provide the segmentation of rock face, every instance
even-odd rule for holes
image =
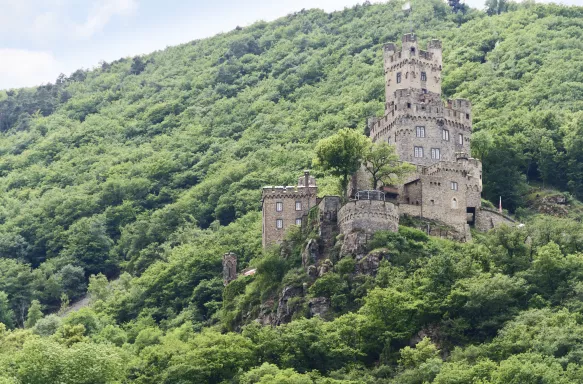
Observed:
[[[289,301],[294,298],[298,297],[303,296],[303,289],[304,288],[300,287],[289,286],[284,288],[280,296],[276,316],[271,323],[274,325],[278,325],[290,322],[295,309],[295,306],[291,303]]]
[[[309,300],[308,304],[310,312],[310,317],[318,316],[324,318],[328,312],[330,308],[330,303],[328,299],[324,297],[316,297],[318,298],[313,298]]]
[[[345,235],[344,238],[341,249],[340,254],[341,257],[352,256],[356,256],[356,257],[364,255],[366,252],[366,245],[371,235],[364,232],[357,231],[355,232],[351,232]]]
[[[267,300],[261,304],[260,309],[260,311],[257,320],[260,324],[264,326],[272,324],[274,320],[272,310],[274,303],[274,299],[269,299],[271,300]]]
[[[306,268],[311,265],[313,265],[317,263],[319,259],[320,254],[318,241],[314,239],[310,239],[307,244],[302,253],[302,265]]]
[[[374,251],[359,259],[357,258],[358,263],[356,267],[357,269],[357,273],[365,274],[375,276],[380,266],[382,260],[386,258],[387,249],[382,249]]]

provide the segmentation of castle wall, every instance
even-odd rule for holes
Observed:
[[[478,160],[464,158],[454,162],[441,162],[421,169],[413,180],[400,188],[400,213],[438,221],[452,227],[461,234],[468,237],[467,223],[472,220],[472,212],[468,213],[469,209],[478,210],[481,204],[481,164]]]
[[[355,200],[349,202],[340,209],[338,213],[338,222],[341,233],[346,234],[353,232],[363,232],[372,234],[380,230],[388,230],[396,232],[398,230],[399,214],[398,207],[391,203],[385,201],[373,200]]]
[[[482,208],[476,212],[476,221],[475,226],[479,231],[486,232],[492,229],[497,226],[502,225],[506,225],[511,226],[516,225],[516,221],[508,216],[500,213],[497,211],[485,208]]]
[[[404,204],[402,203],[400,204],[399,205],[399,211],[400,215],[406,215],[404,214],[414,217],[421,217],[421,212],[422,208],[421,205]]]

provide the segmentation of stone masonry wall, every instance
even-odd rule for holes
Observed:
[[[286,232],[289,227],[293,225],[297,225],[296,220],[301,220],[308,212],[310,208],[316,206],[317,190],[317,186],[311,186],[307,188],[302,186],[295,187],[265,187],[263,190],[263,205],[262,209],[263,221],[263,247],[275,244],[279,244],[284,238]],[[277,203],[282,203],[282,211],[277,211]],[[282,220],[282,228],[277,228],[277,220]],[[302,209],[296,210],[296,202],[300,203]]]
[[[516,225],[516,221],[510,217],[493,210],[485,208],[482,208],[476,212],[476,217],[475,228],[483,232],[487,232],[497,226],[504,224],[510,226]]]
[[[340,209],[338,213],[338,223],[340,227],[340,232],[346,235],[351,232],[359,231],[371,234],[380,230],[398,231],[399,214],[398,207],[389,202],[374,200],[355,200],[349,202]]]

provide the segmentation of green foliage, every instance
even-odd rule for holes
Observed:
[[[314,160],[315,164],[332,175],[340,178],[341,186],[345,197],[348,185],[349,177],[358,170],[367,153],[367,149],[370,145],[370,139],[358,132],[352,129],[345,128],[341,130],[336,134],[320,141],[317,145],[315,149],[316,156]],[[371,152],[371,158],[373,153],[378,154],[378,151]]]
[[[33,328],[33,332],[41,336],[50,336],[54,334],[62,325],[62,321],[60,317],[54,314],[50,314],[38,320],[35,324]]]
[[[489,15],[452,2],[417,0],[406,17],[399,2],[360,5],[330,14],[317,10],[302,11],[269,23],[261,22],[210,38],[59,77],[57,84],[0,93],[0,323],[0,383],[366,383],[544,383],[581,382],[583,275],[581,222],[528,214],[525,228],[500,227],[466,245],[433,238],[402,225],[398,233],[378,232],[366,246],[383,260],[375,278],[354,273],[362,266],[360,257],[335,260],[331,270],[315,281],[299,267],[306,234],[294,231],[282,248],[262,252],[260,198],[263,184],[290,185],[313,158],[319,159],[321,193],[337,193],[337,180],[345,191],[347,179],[366,156],[367,139],[362,134],[366,117],[383,114],[382,43],[396,40],[413,26],[422,41],[440,37],[444,46],[443,97],[471,99],[475,126],[471,152],[483,161],[484,197],[512,211],[526,206],[527,183],[569,191],[576,199],[583,196],[582,8],[542,4],[489,2]],[[263,328],[255,321],[276,322],[279,296],[285,286],[304,292],[308,297],[296,296],[292,323]],[[220,255],[230,250],[238,255],[239,268],[256,267],[255,276],[241,277],[222,288]],[[50,314],[83,296],[88,287],[92,308],[39,319],[39,308]],[[325,319],[305,318],[308,298],[328,298],[332,306]],[[367,154],[382,167],[379,184],[386,184],[392,157],[388,145]],[[435,345],[424,339],[411,349],[410,342],[428,334]]]
[[[26,320],[25,325],[26,328],[30,328],[36,325],[36,324],[43,316],[43,315],[40,302],[37,300],[33,300],[30,307],[29,307]]]
[[[382,142],[380,143],[372,143],[365,151],[363,158],[363,166],[370,175],[372,180],[372,189],[387,185],[398,185],[405,177],[416,169],[412,164],[406,163],[402,164],[394,146],[387,143]]]

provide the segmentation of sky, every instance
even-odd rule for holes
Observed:
[[[80,68],[93,68],[102,60],[111,61],[121,58],[147,53],[167,47],[229,31],[238,26],[245,26],[259,20],[269,21],[306,8],[319,8],[329,12],[352,6],[364,0],[127,0],[0,0],[0,89],[34,86],[54,81],[60,73],[70,74]],[[466,0],[467,5],[482,8],[485,0]],[[558,0],[565,4],[583,5],[583,0]]]

